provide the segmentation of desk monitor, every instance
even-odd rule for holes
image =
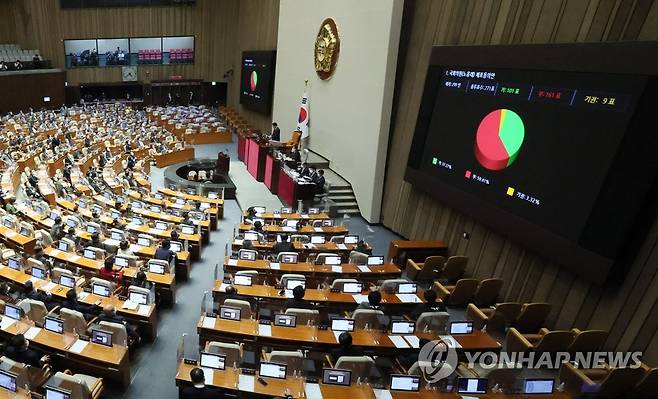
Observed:
[[[287,279],[286,282],[286,289],[288,290],[292,290],[296,287],[298,286],[302,286],[302,288],[305,288],[305,284],[306,282],[305,280],[295,279]]]
[[[325,227],[332,227],[333,225],[333,220],[329,219],[326,219],[322,221],[322,226]]]
[[[0,370],[0,387],[11,392],[17,392],[17,375],[13,373],[4,370]]]
[[[420,388],[420,377],[416,376],[404,375],[396,375],[392,374],[391,377],[390,386],[390,390],[414,392],[418,392]]]
[[[155,224],[155,228],[162,231],[166,231],[168,228],[168,224],[164,222],[158,221],[156,221]]]
[[[215,369],[220,370],[224,370],[225,366],[226,356],[224,355],[205,352],[200,352],[200,366],[203,367]]]
[[[169,214],[170,213],[175,216],[181,217],[182,215],[182,211],[179,209],[175,208],[170,210],[169,209]]]
[[[83,253],[83,257],[89,259],[95,260],[96,258],[96,251],[95,251],[92,249],[86,248]]]
[[[113,229],[110,232],[110,236],[112,240],[118,241],[122,241],[124,237],[124,235],[122,231]]]
[[[160,193],[154,193],[153,197],[159,200],[163,200],[164,199],[164,195]]]
[[[16,320],[20,320],[21,316],[21,309],[17,306],[6,304],[5,306],[5,310],[4,315],[9,318]]]
[[[21,258],[17,257],[12,257],[8,258],[8,266],[12,269],[16,270],[20,270],[23,264],[23,260]]]
[[[280,209],[280,213],[283,214],[292,214],[293,212],[292,208],[290,207],[283,207]]]
[[[113,194],[111,192],[105,191],[103,194],[104,198],[108,200],[112,200],[113,198]]]
[[[217,199],[218,197],[218,193],[216,192],[208,192],[207,195],[208,198],[211,199]]]
[[[85,200],[81,199],[80,198],[77,202],[78,207],[82,208],[86,208],[87,204]]]
[[[298,254],[294,253],[296,254],[285,254],[281,255],[280,259],[280,263],[293,264],[298,262]]]
[[[322,374],[322,383],[325,384],[334,385],[351,386],[351,370],[347,370],[324,368]]]
[[[151,240],[147,237],[138,237],[137,244],[137,245],[145,247],[150,247],[151,245]]]
[[[298,220],[294,219],[287,219],[285,222],[285,227],[292,228],[297,228]]]
[[[165,274],[165,265],[158,263],[150,263],[148,264],[149,270],[149,272],[156,274],[163,275]]]
[[[245,232],[244,235],[244,240],[257,241],[258,241],[258,233],[252,232]]]
[[[485,394],[487,391],[488,380],[485,378],[458,378],[458,394]]]
[[[552,394],[554,387],[554,379],[525,379],[523,387],[523,394]]]
[[[87,224],[86,229],[87,232],[91,234],[92,234],[98,231],[97,230],[96,226],[89,224]]]
[[[339,256],[327,256],[325,257],[324,258],[324,264],[327,265],[341,265],[341,257]]]
[[[239,258],[240,260],[255,261],[256,259],[256,254],[258,253],[254,252],[245,250],[241,251],[239,251]]]
[[[342,318],[335,318],[331,320],[331,330],[336,331],[342,331],[353,332],[354,330],[354,319]]]
[[[184,205],[186,201],[185,200],[184,198],[176,198],[175,200],[175,204],[180,205]]]
[[[312,235],[314,236],[311,236],[311,243],[314,244],[323,244],[327,241],[326,240],[325,236],[316,235]]]
[[[71,399],[71,391],[69,391],[57,388],[46,386],[45,389],[46,394],[45,395],[45,399]]]
[[[383,265],[384,263],[384,257],[382,256],[368,256],[367,263],[367,265],[372,266],[379,265]]]
[[[94,329],[92,329],[91,341],[97,344],[103,345],[111,347],[113,345],[112,340],[112,334],[111,332]]]
[[[397,285],[397,293],[402,294],[415,294],[417,291],[417,284],[415,283],[402,283]]]
[[[242,309],[225,306],[221,306],[220,309],[219,315],[221,319],[237,321],[239,321],[241,317],[241,310]]]
[[[128,267],[129,263],[129,260],[126,258],[120,256],[116,256],[115,259],[114,264],[120,267]]]
[[[286,377],[287,366],[285,364],[281,364],[268,362],[261,362],[259,366],[259,377],[265,377],[281,379],[285,379]]]
[[[357,235],[346,235],[344,239],[344,244],[357,244],[359,240],[359,236]]]
[[[59,284],[68,288],[74,288],[76,284],[76,278],[67,274],[60,274]]]
[[[44,269],[36,266],[33,266],[31,270],[31,275],[36,278],[40,279],[44,279],[46,274]]]
[[[235,285],[246,286],[251,286],[252,284],[252,276],[248,275],[235,274],[234,279],[234,283]]]
[[[274,325],[276,326],[289,327],[295,327],[296,325],[296,316],[294,315],[282,314],[275,314],[274,321]]]
[[[180,225],[181,231],[184,234],[190,235],[195,234],[195,228],[194,226],[186,225]]]
[[[134,201],[131,203],[131,207],[134,209],[141,209],[142,207],[142,203],[138,201]]]
[[[92,293],[96,295],[106,297],[110,297],[111,293],[110,288],[104,285],[100,284],[92,283]]]
[[[170,249],[174,252],[176,253],[181,252],[183,248],[183,244],[181,242],[177,241],[170,241]]]
[[[26,236],[30,236],[30,232],[25,226],[21,226],[19,233],[21,235]]]
[[[450,327],[450,334],[452,335],[467,334],[471,334],[473,331],[473,323],[471,322],[466,321],[464,322],[451,322]]]
[[[46,316],[45,319],[44,324],[44,328],[49,331],[60,334],[63,334],[64,330],[64,324],[63,320],[54,317],[50,317]]]
[[[343,286],[342,293],[354,294],[358,294],[362,292],[363,288],[363,286],[361,282],[347,282],[343,284]]]
[[[320,212],[319,208],[310,208],[309,207],[308,212],[309,215],[314,214],[319,214]]]
[[[199,205],[199,209],[203,210],[208,209],[211,207],[211,204],[207,202],[201,202]]]
[[[253,207],[254,212],[258,214],[267,212],[266,211],[266,207],[262,206],[257,206]]]
[[[62,240],[61,239],[58,243],[58,248],[60,251],[67,252],[69,251],[69,246],[67,242]]]
[[[55,211],[51,211],[50,215],[50,219],[54,220],[58,218],[56,217],[59,217],[59,214]]]
[[[131,220],[130,224],[136,225],[138,226],[143,224],[141,218],[137,217],[132,217]]]
[[[151,211],[155,213],[160,213],[161,211],[161,207],[157,205],[152,205],[149,207],[150,211]]]
[[[121,218],[121,214],[120,211],[115,210],[111,210],[111,218],[115,220],[119,219]]]
[[[11,229],[15,228],[14,227],[14,223],[12,219],[10,218],[4,218],[3,221],[3,225],[8,228]]]
[[[94,211],[100,215],[103,213],[103,207],[102,207],[99,205],[95,205],[92,207],[92,211]]]
[[[141,305],[147,305],[148,303],[148,295],[144,293],[133,291],[129,291],[128,299],[132,302]]]
[[[77,222],[75,220],[71,218],[67,218],[66,222],[67,226],[75,228],[77,226]]]
[[[395,320],[391,322],[391,334],[414,334],[415,330],[415,322],[413,322],[402,320]]]

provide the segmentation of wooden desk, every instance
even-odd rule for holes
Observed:
[[[17,252],[22,252],[30,255],[34,254],[34,248],[37,240],[33,237],[24,236],[11,229],[8,228],[3,225],[0,225],[0,239],[8,245],[8,246],[17,250]]]
[[[161,168],[175,164],[191,160],[195,158],[195,153],[194,148],[190,147],[191,148],[185,148],[181,150],[174,151],[162,154],[155,155],[156,167]]]
[[[444,242],[437,240],[392,240],[389,245],[387,258],[398,264],[405,265],[407,259],[423,262],[427,256],[436,255],[444,255],[447,253],[448,247]]]
[[[308,182],[301,183],[286,172],[284,168],[279,168],[278,175],[277,195],[281,201],[289,206],[297,206],[298,200],[303,200],[307,201],[312,200],[316,192],[316,184]]]
[[[303,222],[306,220],[322,220],[331,219],[329,215],[325,213],[311,214],[300,214],[298,213],[284,214],[269,212],[262,213],[257,213],[255,217],[268,221],[272,221],[288,219],[299,219]],[[243,213],[243,217],[246,217],[247,215],[246,211]]]
[[[277,224],[265,224],[263,227],[263,233],[278,234],[284,233],[288,234],[323,235],[327,236],[344,235],[348,234],[348,230],[343,226],[314,227],[306,224],[299,229],[289,227],[281,226]],[[239,227],[239,231],[242,232],[253,230],[253,225],[241,223]]]
[[[330,253],[339,254],[346,260],[349,254],[357,246],[354,244],[339,244],[345,247],[340,247],[336,244],[332,242],[327,242],[323,244],[303,244],[299,242],[293,242],[293,247],[294,251],[300,253],[302,260],[304,260],[309,253]],[[262,243],[252,242],[253,248],[258,251],[262,251],[267,253],[272,252],[275,242],[268,242]],[[244,239],[234,239],[232,245],[232,249],[236,251],[242,248]]]
[[[146,225],[140,225],[126,224],[125,230],[133,232],[147,234],[162,239],[171,239],[171,230],[161,230],[150,227]],[[202,238],[200,234],[187,234],[179,233],[179,239],[189,241],[188,249],[190,252],[194,260],[198,260],[200,257]]]

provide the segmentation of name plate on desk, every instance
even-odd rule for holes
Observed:
[[[337,248],[340,250],[347,250],[347,246],[345,244],[339,243],[341,244],[337,244]]]
[[[24,333],[24,337],[29,340],[33,340],[41,331],[41,329],[37,327],[31,327]]]
[[[359,265],[358,267],[359,271],[364,272],[371,272],[371,269],[366,265]]]
[[[241,245],[243,244],[243,240],[241,239],[235,239],[234,242],[235,245]]]
[[[332,266],[332,272],[337,273],[342,273],[343,271],[342,266],[339,266],[336,265]]]
[[[90,342],[86,341],[78,339],[70,348],[69,351],[73,353],[80,354],[86,347],[89,343]]]
[[[270,265],[270,269],[276,270],[280,270],[280,263],[276,262],[271,262]]]
[[[422,303],[422,300],[415,294],[395,294],[402,303]]]
[[[202,325],[203,328],[213,329],[215,327],[216,321],[217,319],[214,317],[209,317],[205,316],[203,320]]]
[[[320,399],[324,398],[323,397],[319,384],[315,383],[306,383],[304,388],[305,390],[306,398]]]
[[[247,392],[254,392],[255,388],[255,377],[253,376],[241,374],[239,376],[238,386],[239,390]]]
[[[78,255],[74,255],[70,257],[69,257],[68,261],[72,262],[76,262],[80,259],[82,258]]]
[[[238,260],[236,259],[232,259],[230,258],[227,263],[230,266],[237,266],[238,264]]]
[[[373,389],[373,394],[374,392],[375,399],[393,399],[393,397],[390,391],[385,389]],[[462,398],[464,398],[463,395]]]
[[[15,320],[5,316],[2,316],[2,318],[0,321],[0,329],[5,330],[7,329],[17,321]]]
[[[271,337],[272,333],[271,329],[271,325],[268,324],[268,325],[259,324],[258,327],[258,332],[259,336]]]
[[[389,335],[388,337],[395,346],[397,348],[408,348],[410,347],[406,340],[401,336]]]

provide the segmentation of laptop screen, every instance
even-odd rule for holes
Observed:
[[[354,331],[354,319],[340,318],[335,318],[331,320],[331,330],[336,331],[345,331],[350,332]]]
[[[87,232],[91,234],[95,233],[97,230],[96,226],[88,224],[86,227]]]
[[[226,356],[223,355],[204,352],[201,352],[200,357],[200,366],[214,369],[223,370],[225,369],[225,364]]]
[[[239,308],[235,308],[226,306],[221,306],[220,309],[220,319],[239,321],[240,319],[241,314],[241,310]]]
[[[46,394],[45,399],[71,399],[71,392],[69,391],[51,387],[45,387]]]
[[[182,249],[182,243],[178,241],[170,241],[170,248],[172,251],[177,253],[181,251]]]
[[[242,260],[254,261],[256,258],[256,252],[248,251],[239,251],[239,259]]]
[[[485,378],[458,378],[458,393],[463,394],[485,394],[487,390],[488,380]]]
[[[359,236],[357,235],[346,235],[344,239],[344,244],[357,244],[359,240]]]
[[[244,236],[244,240],[257,241],[258,241],[258,234],[254,232],[245,232]]]
[[[524,382],[523,394],[552,394],[554,386],[554,379],[526,379]]]
[[[218,193],[216,192],[208,192],[207,195],[208,198],[211,199],[217,199],[218,197]]]
[[[93,329],[92,330],[92,335],[91,339],[94,343],[103,345],[112,347],[112,333],[110,332]]]
[[[151,205],[149,208],[152,212],[156,213],[160,213],[161,212],[161,208],[159,206],[155,205]]]
[[[121,241],[123,238],[123,233],[124,232],[112,230],[114,231],[111,231],[111,239],[118,241]]]
[[[417,292],[417,287],[416,283],[402,283],[398,285],[397,289],[397,293],[404,294],[413,294]]]
[[[20,320],[21,316],[21,311],[19,307],[7,304],[5,306],[5,311],[4,315],[8,317],[9,318],[16,320]]]
[[[149,238],[143,237],[138,237],[137,244],[140,246],[146,247],[150,247],[151,245],[151,241]]]
[[[316,236],[311,236],[311,243],[316,244],[323,244],[327,241],[326,240],[324,236],[314,235]]]
[[[92,284],[92,292],[93,294],[105,297],[110,297],[111,293],[109,288],[107,286],[99,284]]]
[[[285,221],[285,226],[291,228],[296,228],[298,223],[298,221],[294,219],[289,219]]]
[[[368,256],[367,263],[367,265],[373,266],[374,265],[383,265],[384,263],[384,257],[382,256]]]
[[[119,211],[115,211],[113,210],[112,209],[111,214],[112,219],[119,219],[121,217],[121,213]]]
[[[285,263],[290,264],[299,262],[298,261],[298,255],[296,254],[285,254],[281,256],[280,261],[281,263]]]
[[[390,390],[417,392],[419,391],[420,385],[420,377],[416,376],[402,375],[391,375]]]
[[[362,283],[358,282],[347,282],[343,284],[343,288],[342,292],[345,293],[354,294],[361,293],[363,287]]]
[[[44,328],[49,331],[60,334],[63,334],[64,328],[64,323],[62,320],[52,317],[46,317],[45,320],[44,324]]]
[[[341,257],[339,256],[326,256],[324,259],[324,264],[327,265],[340,265],[341,263]]]
[[[163,264],[155,263],[149,263],[149,272],[157,274],[164,275],[165,273],[165,267]]]
[[[413,334],[415,331],[415,324],[414,322],[404,321],[392,321],[391,326],[391,333],[396,334]]]
[[[234,277],[234,284],[244,286],[251,286],[252,284],[252,276],[248,275],[237,275],[237,273]]]
[[[148,303],[148,298],[147,294],[139,292],[131,291],[129,293],[129,300],[134,303],[136,303],[142,305],[147,305]]]
[[[265,362],[261,362],[259,368],[259,375],[262,377],[266,377],[282,379],[286,379],[286,374],[287,366],[283,364]]]
[[[83,255],[84,258],[95,260],[96,258],[96,251],[95,251],[91,249],[85,249]]]
[[[301,287],[305,288],[305,280],[289,279],[287,279],[286,282],[286,289],[288,290],[292,290],[296,287],[299,286],[303,286]]]
[[[195,228],[192,226],[186,225],[182,225],[180,226],[182,234],[186,234],[190,235],[195,234]]]
[[[275,314],[274,321],[274,325],[276,326],[289,327],[295,327],[296,325],[296,316],[294,315],[282,314]]]
[[[17,392],[17,376],[14,374],[4,370],[0,370],[0,387],[1,387],[11,392]]]
[[[8,265],[11,269],[18,270],[21,268],[22,263],[20,259],[12,257],[8,259]]]
[[[450,327],[450,334],[471,334],[473,330],[473,326],[472,322],[451,322]]]
[[[337,385],[348,386],[351,384],[351,371],[349,370],[331,369],[325,368],[322,373],[323,377],[322,380],[323,384]]]
[[[291,207],[282,207],[280,213],[283,214],[291,214],[293,212]]]
[[[66,274],[61,274],[60,277],[59,284],[68,288],[72,288],[75,287],[76,282],[75,278]]]
[[[163,231],[168,229],[168,227],[167,223],[163,222],[161,222],[157,221],[155,224],[155,228]]]
[[[322,226],[325,227],[329,227],[333,226],[333,221],[329,219],[325,220],[322,221]]]
[[[58,243],[58,248],[59,250],[64,252],[68,252],[69,248],[69,246],[67,242],[60,240]]]
[[[308,210],[308,214],[319,214],[320,212],[319,213],[319,208],[309,208]]]
[[[74,229],[77,225],[77,222],[73,219],[72,218],[68,218],[66,221],[66,224],[70,227],[74,227]]]
[[[115,265],[119,266],[120,267],[128,267],[129,263],[129,260],[126,258],[118,256],[116,256],[115,259]]]
[[[37,267],[33,266],[31,270],[31,275],[36,278],[41,279],[43,279],[45,276],[45,270],[39,267]]]

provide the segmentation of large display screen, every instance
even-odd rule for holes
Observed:
[[[271,111],[274,77],[276,57],[276,51],[250,51],[242,53],[241,87],[240,85],[240,103],[245,107],[254,111],[269,115]]]
[[[561,262],[564,255],[585,252],[592,256],[574,257],[588,262],[606,264],[619,254],[625,240],[623,231],[602,230],[606,216],[614,226],[617,221],[627,230],[632,225],[628,210],[611,207],[602,212],[600,204],[624,206],[623,201],[613,201],[614,196],[628,195],[639,199],[649,191],[650,183],[638,181],[629,192],[627,184],[621,185],[608,177],[617,172],[615,164],[623,145],[634,140],[627,133],[649,81],[647,76],[630,74],[594,73],[454,65],[430,65],[407,170],[407,180],[433,195],[501,230],[502,234],[521,240]],[[550,248],[564,248],[554,254]]]

